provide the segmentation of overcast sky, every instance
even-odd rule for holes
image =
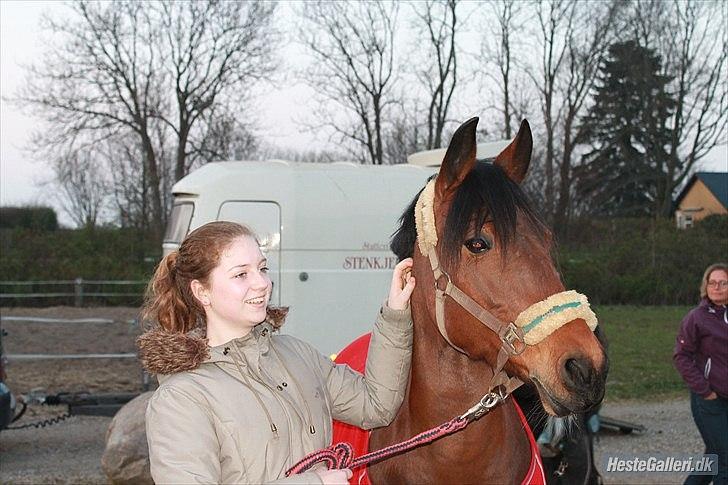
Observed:
[[[58,14],[67,10],[61,1],[14,1],[0,0],[0,93],[2,97],[0,109],[0,205],[48,204],[56,207],[64,224],[72,225],[70,219],[62,213],[52,185],[47,184],[50,176],[42,161],[35,160],[25,149],[36,126],[36,120],[28,116],[15,106],[6,102],[4,98],[14,95],[25,76],[21,66],[38,58],[43,50],[40,20],[42,13]],[[299,83],[279,89],[264,88],[257,100],[260,117],[259,122],[260,134],[278,146],[304,149],[311,145],[322,142],[309,133],[302,132],[294,122],[305,114],[306,104],[300,101],[311,98],[310,88]],[[294,53],[287,56],[289,64],[301,58]],[[293,51],[297,46],[286,46],[284,53]],[[267,132],[275,135],[266,137]]]
[[[0,108],[0,205],[47,204],[59,208],[52,185],[44,184],[50,177],[48,170],[41,161],[36,161],[24,150],[35,127],[34,120],[24,114],[16,107],[7,103],[4,98],[13,95],[25,77],[19,64],[31,62],[39,56],[43,47],[39,22],[42,12],[57,13],[64,11],[66,7],[59,1],[15,1],[1,0],[0,5],[0,93],[2,97]],[[310,98],[310,88],[300,85],[292,85],[284,89],[268,90],[258,97],[258,109],[260,113],[260,133],[265,137],[266,133],[276,134],[265,138],[279,146],[304,149],[324,147],[311,145],[322,142],[301,131],[295,122],[305,116],[306,104],[300,101]],[[712,152],[702,166],[704,170],[723,171],[728,170],[728,150],[723,146]],[[290,62],[301,57],[288,54],[286,61]],[[71,224],[67,217],[62,216],[62,222]]]

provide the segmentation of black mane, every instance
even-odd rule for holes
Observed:
[[[532,207],[527,197],[518,184],[510,180],[501,168],[488,161],[477,161],[474,168],[466,177],[457,191],[450,211],[446,220],[441,250],[441,258],[446,267],[453,267],[458,262],[462,245],[468,239],[475,236],[473,229],[482,227],[486,220],[493,220],[498,245],[502,248],[504,255],[515,236],[518,212],[526,216],[527,222],[537,234],[545,234],[545,225]],[[414,211],[419,192],[409,205],[399,220],[400,226],[392,237],[390,247],[399,260],[412,257],[417,238]]]

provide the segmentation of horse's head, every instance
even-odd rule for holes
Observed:
[[[521,331],[536,330],[527,334],[525,350],[509,359],[504,369],[511,375],[536,384],[545,409],[551,414],[560,415],[583,411],[600,402],[603,397],[607,363],[605,352],[589,327],[597,324],[584,297],[573,292],[566,293],[551,256],[551,235],[529,204],[519,185],[525,177],[531,158],[532,140],[529,124],[524,121],[514,141],[492,161],[476,161],[475,131],[478,119],[473,118],[461,126],[454,134],[436,179],[424,189],[419,203],[413,202],[402,217],[401,226],[393,238],[392,249],[401,258],[413,256],[416,261],[413,270],[418,282],[412,305],[423,305],[432,323],[437,322],[436,287],[444,288],[444,276],[493,317],[503,323],[515,322]],[[443,340],[473,360],[484,360],[494,367],[503,343],[501,337],[485,325],[452,298],[444,297],[444,316],[441,320]],[[434,266],[441,268],[444,275],[435,280]]]

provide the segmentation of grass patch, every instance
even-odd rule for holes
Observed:
[[[687,395],[687,388],[673,365],[672,356],[676,337],[682,319],[692,307],[685,306],[613,306],[604,305],[594,308],[600,323],[607,336],[609,345],[610,369],[607,384],[606,399],[628,399],[655,400]]]

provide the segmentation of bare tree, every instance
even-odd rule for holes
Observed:
[[[85,143],[99,142],[124,132],[134,132],[142,151],[155,219],[161,224],[164,215],[161,201],[159,169],[151,137],[151,126],[154,122],[154,113],[161,111],[163,102],[155,78],[157,73],[156,36],[150,16],[139,4],[130,2],[109,4],[103,7],[98,4],[78,2],[71,5],[75,20],[45,18],[46,29],[63,40],[49,44],[41,63],[28,67],[28,82],[17,100],[34,108],[35,114],[47,121],[50,126],[36,137],[37,148],[52,151],[74,140],[81,140]]]
[[[132,227],[142,232],[153,233],[152,226],[155,224],[151,208],[151,198],[149,194],[148,173],[145,164],[140,164],[139,160],[143,159],[143,148],[139,144],[136,136],[132,132],[112,137],[92,145],[97,157],[110,179],[109,190],[113,206],[118,214],[118,221],[122,227]],[[173,168],[170,139],[172,136],[169,129],[162,123],[153,124],[153,134],[151,138],[160,176],[160,191],[162,198],[161,205],[166,208],[171,205],[171,188],[174,182],[172,176]]]
[[[573,209],[572,198],[572,171],[576,163],[575,150],[581,136],[578,122],[586,107],[586,102],[596,78],[599,65],[614,37],[618,11],[622,4],[617,1],[584,4],[571,0],[549,0],[535,4],[540,53],[539,65],[528,67],[527,72],[538,92],[545,133],[543,161],[544,187],[544,213],[553,224],[556,234],[564,235]]]
[[[416,99],[396,103],[396,108],[390,112],[390,122],[387,128],[384,139],[384,149],[387,159],[393,164],[402,163],[406,163],[409,155],[422,150],[426,149],[425,140],[427,129],[423,129],[423,124],[419,116],[425,111],[419,108],[418,102],[421,101]],[[404,100],[404,95],[400,97]]]
[[[488,88],[480,90],[490,92],[494,83],[501,95],[495,100],[493,108],[501,115],[499,135],[509,140],[513,135],[513,127],[518,125],[523,118],[527,117],[528,110],[533,101],[528,88],[520,79],[518,73],[523,71],[523,63],[519,66],[516,62],[526,47],[519,41],[519,34],[523,29],[527,20],[525,13],[527,4],[514,0],[489,0],[489,14],[485,23],[490,26],[488,35],[484,36],[481,45],[481,59],[485,61],[486,67],[483,72]]]
[[[188,169],[212,160],[236,160],[251,159],[255,157],[260,147],[260,141],[254,132],[250,116],[244,118],[238,115],[235,110],[220,103],[216,108],[208,111],[204,116],[199,119],[197,131],[200,135],[189,140],[190,152],[186,157]]]
[[[574,167],[578,162],[576,155],[577,145],[582,142],[584,136],[580,118],[584,115],[587,101],[597,79],[600,64],[607,54],[609,46],[615,39],[618,14],[623,5],[620,1],[612,1],[576,10],[576,24],[581,27],[573,30],[569,38],[565,66],[561,86],[561,111],[559,118],[562,122],[560,128],[560,155],[555,161],[558,168],[558,190],[556,196],[556,204],[553,216],[553,223],[556,233],[565,236],[573,210],[572,198]]]
[[[106,143],[101,151],[106,159],[106,166],[113,166],[114,170],[110,171],[112,181],[110,185],[112,190],[113,204],[118,214],[118,221],[123,228],[134,228],[143,232],[147,230],[151,224],[148,205],[150,199],[147,195],[147,189],[145,165],[137,162],[140,155],[139,145],[133,140],[110,140]]]
[[[90,149],[73,151],[56,158],[52,166],[56,182],[61,190],[60,202],[65,211],[71,218],[77,227],[92,229],[96,226],[100,215],[108,201],[108,182],[105,178],[101,168]]]
[[[414,3],[417,31],[416,37],[419,49],[424,55],[424,68],[416,69],[417,77],[426,90],[428,104],[426,121],[427,125],[425,149],[439,148],[443,142],[443,132],[455,90],[458,81],[456,37],[460,27],[457,9],[459,0],[428,0],[422,3]],[[422,42],[426,38],[424,46]]]
[[[37,147],[52,150],[78,138],[90,143],[133,134],[138,148],[142,170],[144,187],[142,191],[148,199],[153,223],[149,227],[159,238],[166,217],[165,190],[189,170],[188,154],[194,152],[193,139],[202,135],[194,129],[227,96],[237,96],[243,87],[268,75],[272,66],[269,61],[276,34],[271,26],[275,4],[261,1],[241,2],[177,2],[167,1],[149,4],[131,1],[105,3],[78,1],[71,4],[72,19],[46,19],[46,26],[55,37],[41,63],[28,67],[28,82],[15,101],[33,108],[36,115],[48,122],[48,128],[37,140]],[[155,136],[164,131],[159,125],[163,125],[174,131],[174,138],[163,140],[175,146],[174,169],[169,180],[162,180],[167,172],[158,151],[167,147]]]
[[[555,172],[554,167],[557,154],[555,143],[559,119],[557,94],[558,96],[557,76],[561,71],[568,45],[568,39],[573,29],[574,11],[576,5],[574,0],[550,0],[546,2],[539,2],[536,6],[541,45],[540,60],[540,66],[527,70],[539,94],[545,132],[544,172],[545,176],[545,205],[544,209],[547,217],[552,218],[555,205]]]
[[[160,19],[169,59],[165,64],[173,85],[177,109],[168,114],[160,114],[160,118],[171,127],[177,137],[174,176],[175,181],[186,175],[191,167],[189,156],[196,146],[205,146],[201,139],[193,140],[195,126],[206,116],[211,126],[229,124],[233,117],[228,115],[229,110],[220,110],[224,119],[218,121],[214,119],[215,108],[228,95],[235,96],[236,105],[243,104],[252,82],[267,79],[275,67],[272,50],[275,43],[275,32],[272,25],[275,3],[260,1],[238,2],[185,2],[167,1],[160,4],[161,10]],[[202,130],[200,134],[206,137],[208,130]]]
[[[259,159],[268,160],[276,159],[289,161],[309,163],[328,163],[336,161],[343,161],[347,158],[343,154],[335,151],[310,149],[301,150],[299,149],[282,147],[267,143],[261,143],[256,152]]]
[[[727,143],[726,130],[728,119],[728,84],[725,77],[728,64],[728,20],[725,6],[719,2],[681,1],[665,2],[654,0],[639,0],[634,2],[629,21],[633,35],[642,46],[655,49],[662,57],[665,74],[673,79],[669,87],[674,96],[676,106],[670,121],[671,138],[668,150],[669,157],[659,167],[657,190],[658,213],[666,217],[670,215],[673,195],[695,169],[698,162],[715,146]]]
[[[305,4],[300,14],[306,23],[300,28],[300,35],[307,50],[312,54],[314,61],[306,72],[306,79],[316,90],[322,101],[314,115],[319,119],[319,127],[331,129],[335,135],[357,160],[363,163],[382,164],[386,162],[383,142],[389,110],[393,103],[392,89],[395,80],[394,39],[397,20],[398,6],[396,2],[372,1],[368,2],[340,1],[334,2],[318,1]],[[345,114],[337,117],[336,110]]]

